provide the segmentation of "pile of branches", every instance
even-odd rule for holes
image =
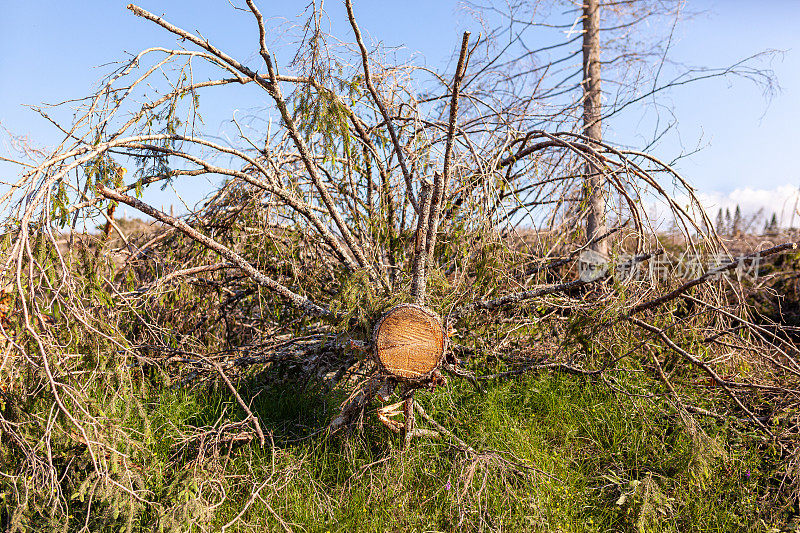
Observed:
[[[454,73],[436,76],[435,96],[419,97],[415,87],[423,72],[412,65],[382,65],[366,46],[350,0],[345,1],[355,46],[337,48],[327,42],[316,13],[310,19],[288,76],[267,47],[265,21],[253,1],[249,0],[258,64],[238,60],[208,41],[132,4],[131,12],[179,38],[188,48],[144,50],[116,71],[96,93],[81,102],[74,121],[65,126],[40,109],[64,134],[63,143],[26,168],[0,201],[7,216],[3,240],[2,395],[3,475],[20,509],[37,505],[66,514],[69,504],[61,482],[72,461],[51,451],[65,442],[84,450],[92,481],[137,506],[150,502],[131,456],[141,435],[105,417],[97,398],[112,402],[157,376],[183,387],[211,379],[229,390],[248,417],[243,421],[223,421],[215,445],[255,441],[267,447],[272,439],[235,384],[239,377],[257,375],[270,382],[293,380],[322,385],[345,400],[340,411],[326,413],[319,430],[339,430],[370,417],[386,378],[369,353],[374,322],[395,303],[412,302],[434,309],[449,327],[451,343],[442,368],[448,380],[467,379],[480,391],[492,381],[534,372],[562,372],[601,382],[621,394],[642,396],[663,404],[703,446],[703,431],[695,419],[709,416],[758,435],[782,456],[786,467],[779,497],[798,497],[798,427],[792,415],[800,389],[800,366],[795,332],[752,311],[748,292],[761,288],[736,273],[748,262],[776,257],[797,247],[784,242],[728,258],[689,278],[649,276],[657,259],[678,249],[698,255],[724,252],[691,187],[671,166],[646,153],[616,147],[576,133],[577,127],[547,131],[528,111],[530,102],[510,102],[492,91],[492,57],[477,59],[481,44],[466,33],[457,49]],[[254,86],[280,117],[256,138],[236,121],[239,138],[228,144],[202,134],[198,114],[202,91]],[[146,201],[149,186],[188,188],[204,176],[224,181],[198,208],[178,217]],[[609,232],[589,240],[581,230],[587,209],[583,191],[588,167],[617,202],[608,202]],[[596,273],[579,272],[581,255],[602,239],[613,253]],[[665,205],[677,231],[667,236],[654,230],[644,206],[656,200]],[[418,407],[420,415],[457,448],[480,455]],[[149,220],[134,226],[113,216],[121,204]],[[212,436],[200,428],[177,453]],[[41,502],[30,499],[28,486],[48,487]],[[625,380],[628,373],[644,374],[647,386]],[[169,86],[156,94],[162,74],[169,73]]]

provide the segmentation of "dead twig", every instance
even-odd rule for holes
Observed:
[[[244,401],[224,371],[219,365],[218,363],[206,357],[201,355],[201,359],[212,366],[213,366],[223,380],[230,391],[235,398],[237,402],[247,415],[247,419],[251,422],[257,435],[258,435],[259,441],[261,447],[265,446],[265,437],[258,418]]]

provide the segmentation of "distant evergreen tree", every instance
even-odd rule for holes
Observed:
[[[721,234],[724,233],[724,222],[722,209],[720,207],[716,220],[716,229],[717,233]]]
[[[731,231],[732,225],[732,221],[731,214],[729,208],[726,208],[725,213],[725,227],[723,232],[721,233],[725,234],[729,234]]]
[[[742,226],[742,218],[740,206],[737,204],[736,206],[732,224],[731,233],[735,235],[741,233],[743,229]]]
[[[770,234],[774,234],[778,232],[778,222],[777,218],[776,213],[773,212],[772,216],[766,227],[766,233]]]

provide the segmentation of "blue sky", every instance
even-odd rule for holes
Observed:
[[[688,9],[705,12],[680,25],[672,58],[696,65],[724,66],[769,48],[785,52],[762,66],[773,69],[781,90],[768,101],[759,87],[742,80],[712,80],[673,90],[662,100],[673,108],[679,129],[658,146],[655,154],[668,161],[699,146],[703,149],[678,163],[682,173],[707,196],[710,209],[740,201],[747,208],[762,202],[774,211],[800,183],[800,167],[794,161],[800,121],[800,33],[796,28],[800,18],[800,0],[769,0],[757,2],[743,0],[713,1],[688,1]],[[26,135],[36,143],[47,147],[60,139],[52,127],[22,104],[50,103],[87,94],[110,68],[101,66],[151,45],[174,46],[175,41],[164,31],[130,13],[121,0],[95,0],[82,2],[2,0],[4,16],[0,17],[0,124],[16,135]],[[454,0],[354,0],[361,29],[387,46],[403,46],[399,54],[418,52],[426,63],[437,68],[447,64],[463,30],[475,25]],[[234,56],[255,59],[255,36],[250,14],[234,10],[228,2],[144,0],[137,4],[189,30],[197,30]],[[636,146],[650,134],[649,126],[635,110],[608,126],[606,137],[609,141]],[[264,15],[297,22],[307,0],[258,1]],[[342,1],[325,1],[334,33],[347,40],[352,36],[344,21]],[[2,165],[3,182],[13,169]],[[225,116],[215,117],[211,117],[222,126]],[[0,140],[0,154],[6,149]]]

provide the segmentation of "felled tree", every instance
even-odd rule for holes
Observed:
[[[59,374],[75,365],[59,335],[77,326],[83,338],[101,339],[97,349],[146,366],[175,358],[221,378],[247,416],[252,438],[267,443],[258,419],[227,376],[238,367],[282,364],[347,388],[349,397],[331,423],[333,430],[361,419],[373,399],[398,389],[406,422],[391,421],[398,404],[379,413],[387,426],[406,436],[435,434],[412,426],[414,411],[451,439],[457,438],[431,419],[413,398],[415,390],[444,383],[443,373],[474,381],[543,369],[599,377],[621,359],[612,351],[617,322],[637,328],[676,353],[693,370],[719,382],[748,420],[770,432],[713,367],[682,348],[663,329],[641,319],[738,265],[735,260],[692,280],[641,286],[633,276],[617,276],[616,271],[631,272],[661,251],[641,204],[660,197],[675,220],[689,250],[707,244],[701,229],[711,225],[689,186],[671,167],[648,153],[618,148],[568,129],[533,128],[531,101],[507,101],[507,93],[489,91],[497,74],[492,57],[475,64],[471,36],[464,33],[453,73],[435,76],[425,95],[416,90],[425,69],[381,63],[362,37],[351,0],[344,2],[356,50],[327,43],[316,11],[309,20],[290,76],[267,47],[267,25],[253,1],[247,0],[258,59],[255,65],[232,57],[220,47],[132,4],[129,11],[175,35],[188,49],[145,49],[111,76],[98,92],[84,101],[72,125],[60,125],[65,141],[48,156],[32,165],[3,199],[12,215],[4,265],[20,310],[19,366],[30,369],[77,441],[88,448],[95,472],[138,497],[134,477],[118,480],[109,458],[125,432],[105,432],[81,391],[59,381]],[[514,368],[496,375],[476,376],[464,369],[459,358],[481,350],[449,339],[471,340],[491,325],[524,320],[527,312],[566,317],[570,325],[544,358],[501,340],[490,352],[503,354]],[[589,242],[619,234],[614,253],[626,255],[589,278],[576,278],[572,269],[584,243],[570,250],[583,199],[574,189],[587,166],[602,173],[602,181],[619,200],[606,219],[613,228]],[[198,114],[204,91],[241,87],[255,87],[281,119],[250,135],[234,116],[239,137],[224,143],[202,132]],[[141,193],[153,185],[188,187],[201,176],[224,177],[225,182],[202,206],[178,217],[147,203]],[[100,221],[123,243],[114,251],[119,262],[94,269],[87,268],[112,257],[103,242],[80,248],[81,235],[57,233],[81,220]],[[157,234],[133,240],[113,217],[114,207],[122,203],[160,223]],[[779,374],[789,352],[782,337],[760,331],[759,341],[770,345],[761,362]],[[676,396],[673,406],[687,421],[697,409],[678,398],[655,353],[641,346],[655,378]],[[31,464],[57,485],[58,473],[27,439],[17,438]],[[160,303],[166,287],[186,279],[207,290]],[[690,204],[678,203],[668,191],[673,184],[686,193]],[[738,316],[709,304],[725,326]],[[631,299],[614,297],[620,285],[637,288]],[[170,83],[162,93],[151,88],[165,72]],[[62,326],[48,329],[40,317],[50,316]],[[231,357],[210,359],[209,345]],[[562,297],[535,311],[532,305]],[[678,320],[700,319],[688,313]]]

